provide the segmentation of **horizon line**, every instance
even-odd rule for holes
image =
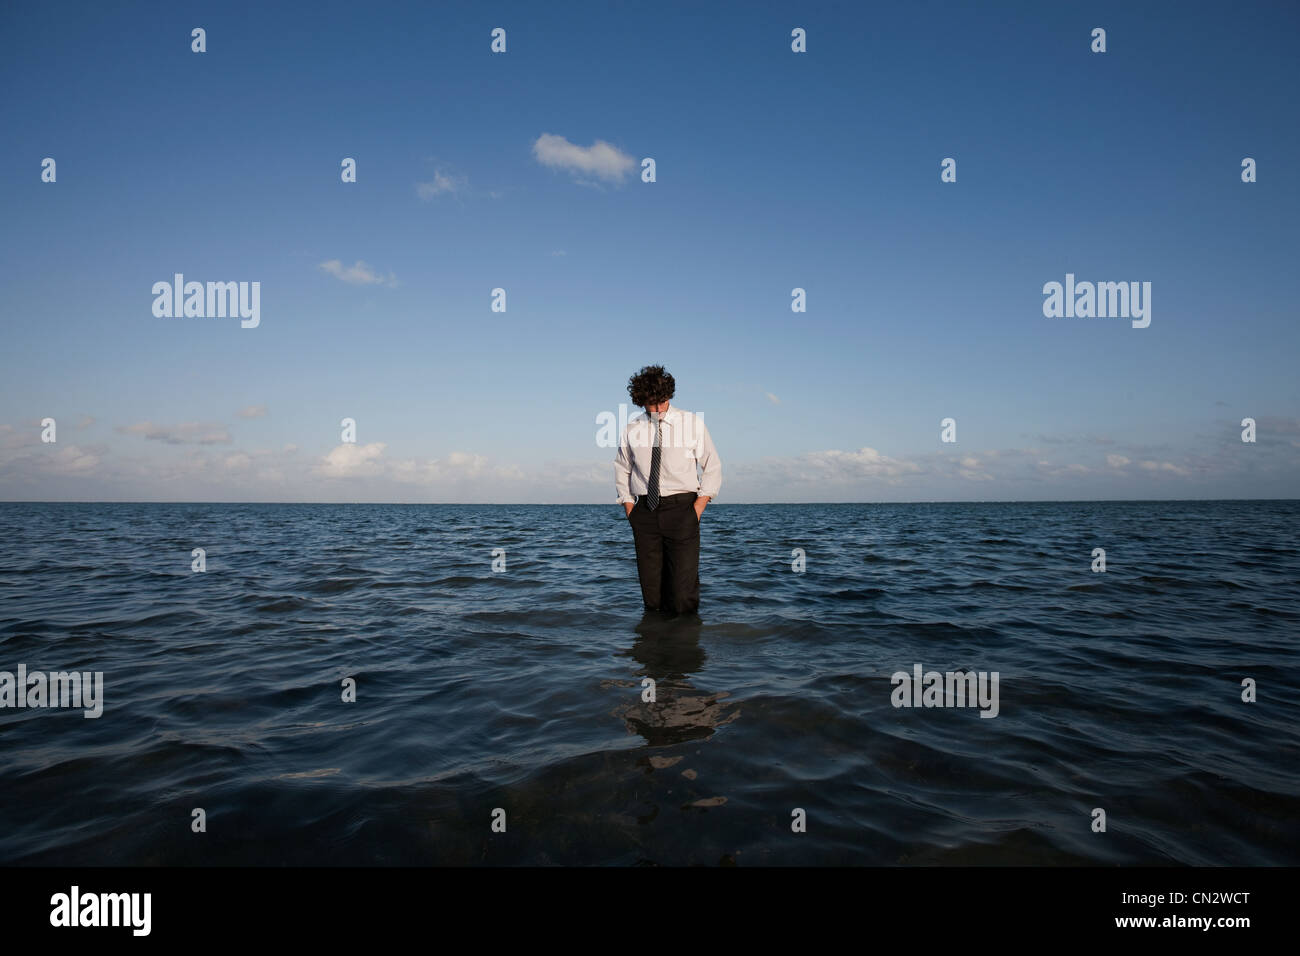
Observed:
[[[557,502],[375,501],[238,500],[138,499],[73,499],[51,500],[29,499],[0,499],[0,504],[90,504],[247,505],[379,505],[524,506],[573,507],[603,507],[620,502]],[[720,503],[740,506],[799,505],[889,505],[912,504],[1029,504],[1082,503],[1135,503],[1300,501],[1298,496],[1289,498],[1267,497],[1211,498],[1136,498],[994,499],[936,499],[853,501],[753,501]]]

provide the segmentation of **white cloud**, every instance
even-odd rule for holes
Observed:
[[[921,469],[917,464],[884,456],[874,448],[864,447],[856,451],[830,450],[810,453],[779,462],[778,467],[789,470],[792,478],[817,479],[834,481],[853,480],[868,478],[897,478],[907,474],[918,473]]]
[[[609,182],[621,182],[636,166],[636,159],[607,142],[598,139],[592,146],[584,147],[572,143],[562,136],[544,133],[533,143],[533,154],[540,163],[551,168],[565,170],[573,174],[596,177]]]
[[[245,419],[253,419],[266,417],[268,413],[267,407],[264,405],[252,405],[244,407],[237,412],[238,417]]]
[[[481,455],[459,452],[452,452],[448,457],[449,464],[458,468],[467,468],[474,472],[479,471],[486,463],[486,458]]]
[[[332,478],[342,478],[362,476],[375,476],[381,474],[383,469],[380,459],[386,443],[372,443],[365,445],[359,445],[355,443],[343,443],[333,449],[321,459],[315,470],[320,476]]]
[[[99,455],[74,445],[59,448],[44,459],[42,463],[44,470],[57,475],[82,475],[94,472],[100,461]]]
[[[993,480],[993,476],[984,470],[979,458],[972,456],[964,456],[956,460],[956,476],[967,481],[986,481]],[[950,464],[951,460],[945,457],[944,463]]]
[[[318,268],[347,283],[364,285],[369,284],[380,284],[392,287],[396,285],[396,276],[391,272],[385,277],[376,272],[367,264],[359,260],[350,267],[344,267],[340,260],[335,259],[320,263]]]
[[[436,459],[422,461],[410,459],[391,462],[384,474],[396,481],[411,484],[425,484],[476,477],[495,479],[522,480],[526,475],[517,465],[489,466],[489,460],[483,455],[456,451],[449,454],[445,461]]]
[[[766,392],[765,394],[770,403],[774,405],[778,405],[782,403],[777,396],[770,392]]]
[[[457,194],[465,190],[468,184],[468,179],[464,176],[449,175],[441,170],[436,170],[432,181],[417,184],[417,193],[420,199],[428,201],[444,193]]]
[[[1107,464],[1113,468],[1122,468],[1130,464],[1131,460],[1123,455],[1113,454],[1108,454],[1106,457]]]

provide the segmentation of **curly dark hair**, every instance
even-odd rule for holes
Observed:
[[[628,380],[627,389],[633,403],[638,406],[644,407],[650,404],[657,404],[671,399],[675,392],[675,380],[661,365],[645,366]]]

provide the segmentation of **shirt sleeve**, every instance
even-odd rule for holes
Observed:
[[[617,499],[617,503],[635,503],[635,498],[631,495],[629,486],[630,480],[631,462],[627,427],[622,434],[614,463],[614,473]]]
[[[716,498],[721,486],[721,461],[707,428],[702,419],[699,419],[700,441],[697,450],[697,460],[702,469],[699,495],[703,497]]]

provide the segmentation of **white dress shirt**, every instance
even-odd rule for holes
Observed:
[[[660,449],[659,491],[660,497],[687,492],[695,492],[702,497],[716,498],[721,485],[721,462],[702,417],[671,405],[660,417]],[[617,499],[619,503],[630,503],[647,492],[652,459],[655,425],[651,415],[643,413],[630,421],[624,430],[614,464]],[[698,464],[703,474],[696,473]]]

